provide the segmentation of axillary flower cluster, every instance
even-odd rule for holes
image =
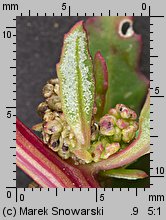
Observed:
[[[33,129],[42,133],[42,138],[45,144],[55,152],[57,152],[60,157],[64,159],[72,158],[77,164],[86,162],[77,157],[74,153],[77,148],[77,141],[75,136],[71,128],[67,122],[63,113],[62,108],[60,94],[59,82],[58,78],[49,80],[43,88],[43,95],[46,100],[38,105],[37,111],[43,121],[37,125],[33,126]],[[108,113],[101,118],[99,122],[95,121],[95,115],[96,111],[93,111],[91,126],[91,143],[87,150],[91,154],[92,160],[91,162],[97,162],[103,159],[107,159],[108,157],[124,148],[127,145],[135,138],[136,132],[138,129],[138,123],[136,122],[137,116],[135,112],[122,104],[117,104],[115,108],[111,108]]]

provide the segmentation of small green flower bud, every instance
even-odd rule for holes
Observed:
[[[43,91],[43,95],[45,98],[49,98],[53,93],[54,87],[52,84],[47,83],[43,88],[42,93]]]
[[[74,133],[70,132],[69,134],[69,138],[70,140],[74,138]]]
[[[54,89],[55,95],[56,93],[59,97],[60,89],[59,84],[55,84]]]
[[[56,116],[55,119],[56,120],[63,126],[63,122],[60,117],[60,115],[58,116]]]
[[[116,122],[116,118],[114,116],[110,115],[107,115],[103,116],[100,120],[99,124],[100,128],[100,133],[103,135],[110,136],[114,135],[115,131],[115,130],[114,126]]]
[[[53,120],[53,121],[46,122],[44,125],[44,131],[48,134],[50,134],[57,133],[57,134],[61,132],[62,130],[62,126],[57,120]]]
[[[39,123],[35,125],[32,127],[32,130],[40,132],[43,130],[43,123]]]
[[[75,154],[77,158],[85,162],[85,163],[89,163],[92,162],[93,159],[91,155],[87,150],[81,149],[75,149],[71,151]]]
[[[93,161],[96,162],[100,161],[102,152],[103,152],[104,148],[102,142],[98,142],[92,145],[92,153]]]
[[[58,155],[64,159],[68,159],[70,157],[70,153],[69,148],[67,144],[67,143],[64,142],[64,138],[63,140],[61,136],[59,140],[60,141],[58,153]]]
[[[63,127],[63,132],[62,130],[61,135],[62,139],[64,139],[69,136],[70,132],[66,127]]]
[[[40,117],[44,117],[43,116],[45,112],[48,108],[48,106],[46,102],[43,102],[39,104],[37,108],[37,111]]]
[[[94,122],[91,127],[91,133],[92,133],[99,130],[99,127],[97,123],[95,122]]]
[[[67,123],[64,115],[64,113],[60,113],[59,116],[61,120],[62,121],[66,122],[67,125]]]
[[[69,147],[67,143],[66,145],[65,141],[62,146],[62,151],[64,152],[68,152],[69,151]]]
[[[53,85],[58,84],[59,83],[59,79],[58,78],[55,78],[51,79],[47,82]]]
[[[57,107],[55,107],[56,104],[60,102],[60,98],[58,96],[54,95],[51,96],[51,97],[46,100],[49,108],[52,110],[57,110]]]
[[[134,139],[135,135],[135,130],[134,126],[131,125],[125,129],[122,130],[122,139],[125,143],[129,143],[130,141]]]
[[[137,131],[139,126],[138,124],[139,123],[135,121],[131,121],[130,124],[131,125],[133,126],[135,131]]]
[[[46,133],[43,131],[42,133],[43,141],[45,144],[49,144],[48,143],[50,139],[50,135]]]
[[[62,112],[62,106],[61,102],[57,102],[59,103],[56,103],[54,107],[56,111],[60,112],[61,110]]]
[[[136,120],[137,119],[137,115],[134,111],[129,108],[128,109],[125,105],[121,104],[117,104],[116,107],[116,109],[120,114],[123,119],[127,119]]]
[[[64,148],[59,149],[58,154],[62,159],[68,159],[70,156],[70,152],[66,146],[62,147]]]
[[[54,120],[55,116],[53,112],[52,111],[48,109],[45,113],[43,117],[43,120],[47,122],[50,121]]]
[[[77,144],[77,142],[75,138],[71,139],[70,138],[70,142],[69,147],[72,149],[76,148]]]
[[[124,119],[129,119],[130,117],[130,109],[125,106],[126,105],[121,104],[117,104],[116,106],[116,110],[119,112],[120,116]]]
[[[127,128],[129,125],[129,123],[123,119],[118,119],[116,123],[117,126],[121,129]]]
[[[132,120],[136,120],[137,119],[137,115],[134,111],[130,109],[130,119]]]
[[[109,111],[109,114],[114,116],[114,117],[118,119],[119,117],[120,119],[120,114],[119,113],[115,108],[111,108]]]
[[[59,140],[53,142],[48,146],[55,152],[57,152],[59,149]]]
[[[97,140],[97,139],[99,135],[99,127],[97,123],[93,123],[93,125],[91,127],[91,141],[93,141]]]
[[[128,143],[121,142],[121,150],[126,148],[128,145]]]
[[[57,78],[55,78],[55,84],[59,84],[59,79]]]
[[[100,132],[96,131],[92,133],[91,136],[91,141],[96,141],[97,140],[99,136],[99,133]]]
[[[53,133],[51,136],[50,143],[56,141],[60,138],[60,133]]]
[[[60,118],[60,114],[62,113],[54,111],[53,112],[53,113],[55,117],[56,118]]]
[[[102,152],[101,157],[102,159],[106,159],[110,156],[117,152],[120,148],[120,144],[115,142],[116,143],[110,143],[112,144],[109,143],[107,144],[104,151]]]
[[[115,133],[112,137],[113,142],[120,142],[121,140],[121,129],[117,127],[115,127]]]
[[[50,141],[49,146],[53,151],[57,152],[58,151],[60,146],[60,142],[59,137],[60,139],[60,134],[57,134],[55,133],[51,135],[51,137]]]
[[[67,137],[63,139],[63,143],[65,146],[69,146],[70,145],[70,141],[68,137]]]

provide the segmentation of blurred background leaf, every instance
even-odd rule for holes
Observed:
[[[131,17],[118,17],[114,16],[112,17],[97,17],[87,20],[86,24],[86,28],[88,32],[89,38],[89,45],[91,54],[93,59],[97,51],[100,51],[106,62],[108,70],[108,89],[105,102],[105,109],[103,113],[107,113],[109,109],[119,103],[123,103],[134,110],[139,114],[141,107],[142,103],[147,92],[147,83],[148,83],[139,70],[139,59],[142,42],[140,36],[134,34],[126,38],[127,33],[122,36],[120,36],[119,32],[122,32],[121,27],[123,27],[122,22],[127,23],[132,23]]]

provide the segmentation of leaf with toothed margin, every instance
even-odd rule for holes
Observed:
[[[97,51],[100,51],[106,62],[108,70],[108,89],[106,97],[105,106],[105,110],[103,113],[103,115],[107,113],[110,108],[115,106],[118,103],[122,103],[126,105],[134,110],[139,113],[145,96],[147,92],[147,86],[148,82],[140,72],[139,69],[139,59],[141,48],[142,41],[140,35],[136,35],[133,31],[132,26],[132,17],[114,16],[109,17],[98,17],[90,18],[86,21],[85,26],[88,34],[89,46],[90,52],[93,59]],[[129,27],[124,35],[121,30],[122,24],[128,21]]]
[[[108,73],[106,63],[101,53],[98,51],[95,55],[93,64],[94,66],[95,85],[96,90],[95,91],[95,103],[97,108],[97,112],[95,115],[95,119],[98,120],[101,118],[104,108],[105,102],[105,98],[108,87]]]
[[[142,179],[148,177],[148,176],[145,172],[141,170],[131,169],[117,168],[119,169],[114,169],[105,171],[101,171],[100,174],[101,176],[108,177],[118,178],[132,180]]]
[[[91,58],[89,54],[88,47],[86,32],[84,29],[82,20],[81,22],[76,23],[69,33],[65,35],[63,47],[61,56],[60,61],[57,65],[57,72],[60,83],[60,92],[62,103],[62,108],[68,123],[72,129],[77,139],[79,151],[77,148],[79,158],[87,162],[90,162],[92,158],[91,158],[90,153],[88,157],[86,149],[90,148],[90,137],[91,133],[90,128],[91,122],[92,112],[94,101],[94,90],[93,67]]]

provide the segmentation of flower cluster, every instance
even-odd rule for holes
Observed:
[[[67,159],[71,156],[69,147],[73,149],[76,145],[76,141],[74,135],[66,121],[63,113],[62,110],[61,102],[59,94],[59,81],[57,77],[56,79],[52,79],[48,81],[46,85],[43,88],[43,95],[45,99],[45,102],[40,103],[37,109],[38,114],[42,117],[43,122],[33,126],[33,130],[39,131],[42,133],[42,137],[43,141],[47,144],[49,148],[58,153],[63,159]]]
[[[91,150],[93,155],[93,159],[96,163],[97,162],[102,159],[106,159],[111,155],[115,153],[124,147],[129,143],[135,138],[136,132],[138,129],[138,123],[136,122],[137,116],[135,112],[124,105],[122,104],[117,104],[115,108],[110,109],[108,114],[104,115],[100,120],[98,125],[98,129],[94,130],[92,133],[92,141],[93,141]]]
[[[76,163],[85,163],[82,161],[73,153],[77,147],[77,141],[73,132],[66,120],[62,110],[61,99],[59,94],[60,92],[59,81],[57,78],[49,80],[43,89],[43,94],[45,101],[39,104],[37,109],[38,113],[42,118],[43,122],[33,126],[33,129],[42,133],[42,137],[43,141],[47,144],[49,148],[58,153],[58,155],[64,159],[73,158]],[[117,104],[115,108],[110,109],[108,113],[101,118],[99,122],[96,122],[94,118],[92,121],[91,130],[91,144],[88,149],[88,151],[91,155],[94,162],[97,162],[103,159],[107,159],[111,155],[115,153],[124,147],[128,144],[135,138],[136,132],[138,129],[138,123],[136,122],[137,116],[135,112],[122,104]],[[95,115],[92,116],[95,118]]]

